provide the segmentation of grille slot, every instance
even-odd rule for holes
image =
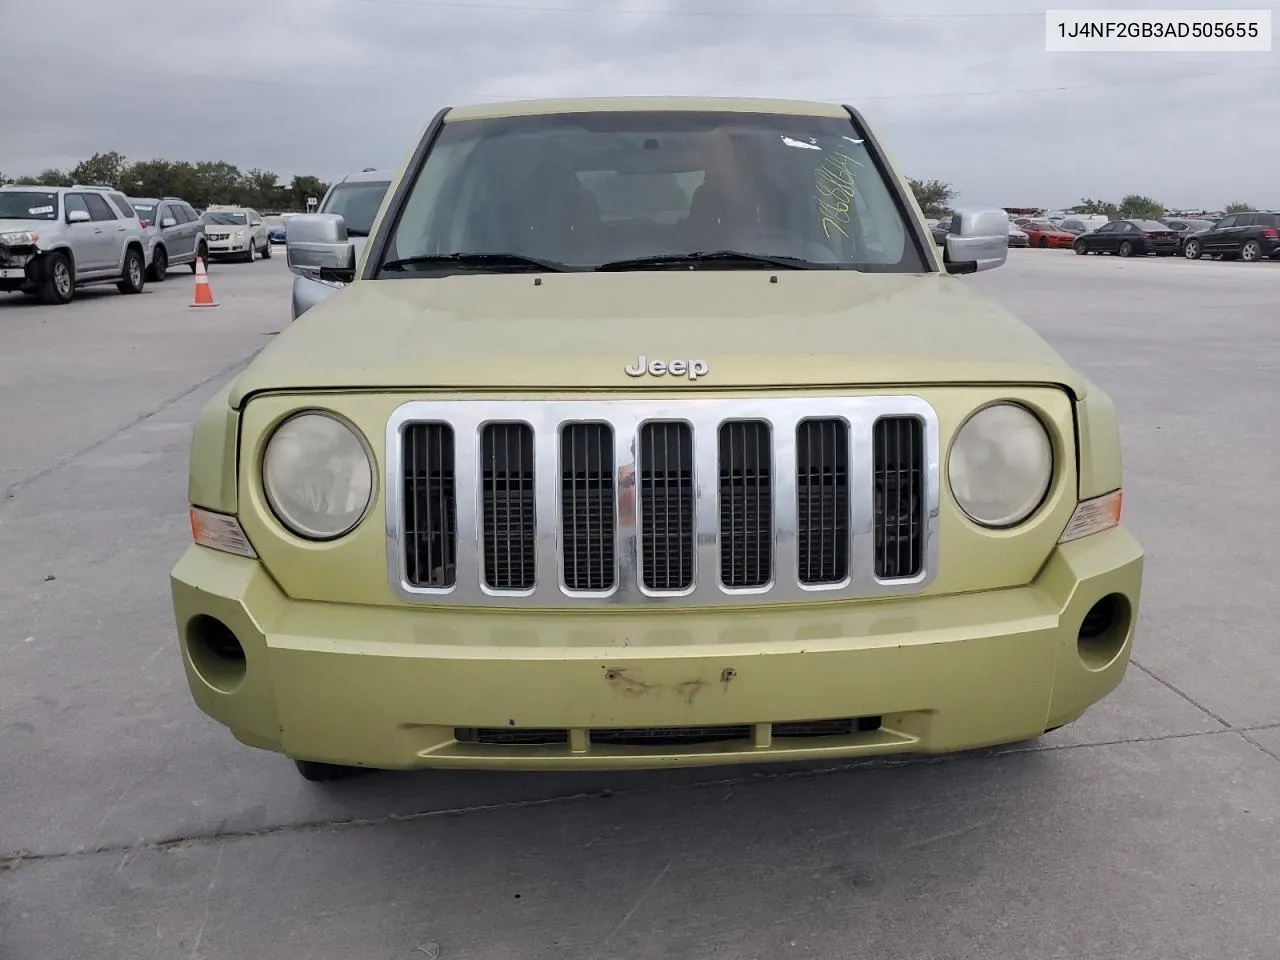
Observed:
[[[456,582],[457,543],[455,461],[455,437],[452,427],[439,423],[417,423],[406,426],[403,436],[405,537],[404,544],[407,578],[416,587],[451,588]]]
[[[874,489],[875,575],[882,579],[908,578],[920,574],[923,562],[923,498],[924,434],[922,422],[914,417],[885,417],[876,421],[873,431]]]
[[[481,439],[482,524],[484,581],[490,589],[510,591],[530,590],[535,584],[535,554],[536,532],[534,470],[535,460],[533,431],[529,425],[522,423],[489,423],[483,429]]]
[[[615,505],[613,431],[609,425],[596,423],[565,424],[561,432],[560,466],[561,474],[562,533],[561,559],[563,582],[568,589],[583,591],[608,591],[616,585],[615,549]]]
[[[644,587],[652,591],[680,592],[693,586],[695,534],[694,519],[694,462],[692,429],[687,422],[650,422],[642,425],[639,440],[639,528],[641,577]]]
[[[810,419],[800,422],[796,430],[797,484],[797,526],[798,578],[802,584],[813,586],[840,583],[850,576],[850,487],[848,426],[841,419]]]
[[[751,588],[765,586],[772,578],[773,517],[772,512],[772,439],[769,425],[762,421],[731,421],[721,425],[719,433],[720,553],[720,575],[722,584],[729,588]]]

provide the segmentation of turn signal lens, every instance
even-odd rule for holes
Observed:
[[[1113,528],[1120,523],[1124,490],[1117,490],[1104,495],[1079,502],[1058,543],[1066,543]]]
[[[188,509],[193,541],[197,544],[216,550],[256,560],[257,555],[235,517],[209,511],[193,506]]]

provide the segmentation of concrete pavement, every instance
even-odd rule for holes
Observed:
[[[185,487],[190,421],[206,398],[288,320],[288,277],[281,260],[212,268],[217,310],[190,310],[191,274],[181,270],[136,298],[103,287],[60,309],[0,298],[0,525],[0,959],[181,958],[660,958],[852,957],[989,958],[1267,958],[1280,956],[1280,697],[1280,641],[1273,616],[1280,527],[1271,487],[1280,467],[1275,419],[1280,343],[1274,316],[1280,265],[1119,259],[1013,250],[1009,266],[969,281],[1005,300],[1115,397],[1125,430],[1127,513],[1149,556],[1135,666],[1119,691],[1075,724],[1028,746],[940,760],[613,775],[390,773],[323,787],[303,782],[286,760],[241,746],[190,703],[177,652],[165,578],[186,543]]]

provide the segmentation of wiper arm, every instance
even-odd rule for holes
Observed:
[[[607,262],[597,267],[596,271],[618,271],[656,267],[689,265],[693,266],[706,263],[734,263],[742,265],[772,266],[787,269],[814,269],[824,265],[800,258],[778,255],[766,255],[726,249],[714,251],[699,251],[625,259]]]
[[[459,253],[446,254],[428,254],[392,260],[382,264],[380,269],[400,272],[419,267],[444,267],[455,266],[463,268],[476,267],[481,268],[485,267],[530,268],[548,272],[567,272],[571,267],[561,262],[514,253]]]

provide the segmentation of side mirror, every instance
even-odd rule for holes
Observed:
[[[944,246],[944,263],[949,274],[967,274],[996,268],[1004,264],[1008,255],[1009,220],[1006,211],[997,209],[987,209],[976,211],[958,211],[953,220],[950,233],[946,236]]]
[[[89,212],[82,210],[72,210],[67,213],[67,223],[76,223],[89,222],[91,219]]]
[[[175,227],[177,224],[176,219],[171,217],[164,217],[161,222],[161,228],[168,228]]]
[[[286,223],[286,260],[291,271],[299,276],[318,281],[343,284],[352,282],[355,277],[355,247],[348,237],[344,217],[334,214],[307,214],[290,218]]]

